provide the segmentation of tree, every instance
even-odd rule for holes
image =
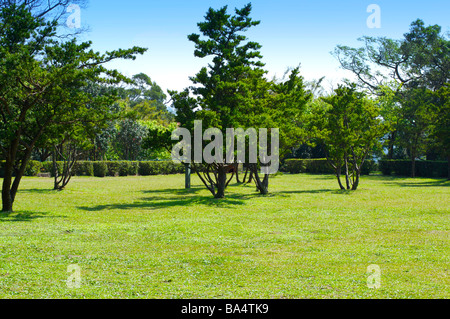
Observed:
[[[415,175],[415,160],[429,148],[429,133],[431,129],[431,114],[427,114],[426,109],[430,110],[426,105],[416,102],[416,98],[424,103],[430,103],[430,98],[427,90],[436,91],[448,83],[450,76],[450,41],[447,34],[443,34],[440,26],[436,25],[425,26],[424,22],[419,19],[411,23],[409,32],[404,34],[403,39],[397,40],[381,37],[377,38],[365,37],[358,39],[365,44],[360,48],[353,48],[346,46],[338,46],[333,53],[339,60],[341,67],[352,72],[357,78],[360,86],[381,97],[386,95],[385,102],[390,99],[390,103],[385,104],[391,110],[383,108],[384,115],[392,116],[391,121],[392,129],[388,137],[388,158],[393,158],[395,149],[407,148],[412,164],[412,175]]]
[[[115,139],[113,143],[118,154],[121,159],[126,160],[138,160],[141,150],[141,146],[144,138],[145,138],[147,131],[146,127],[137,121],[133,119],[124,119],[119,122],[118,127],[118,131]]]
[[[374,101],[367,99],[363,93],[356,91],[356,85],[346,86],[339,85],[332,96],[322,98],[323,103],[319,103],[311,122],[312,125],[311,130],[316,132],[316,137],[320,139],[326,148],[328,161],[335,171],[338,182],[341,189],[347,189],[356,190],[359,185],[361,170],[364,163],[370,153],[379,142],[379,140],[386,132],[387,128],[379,117],[380,110]],[[345,188],[341,181],[342,169],[344,169],[345,183]]]
[[[411,160],[411,177],[415,178],[415,163],[420,154],[424,154],[429,146],[430,138],[430,132],[433,114],[429,112],[430,108],[429,107],[432,102],[432,91],[428,90],[425,88],[411,88],[403,94],[404,97],[401,102],[400,117],[398,124],[398,135],[399,144],[408,150]]]
[[[424,87],[434,90],[438,89],[449,81],[450,67],[450,42],[447,36],[441,33],[441,27],[437,25],[425,27],[423,21],[419,19],[411,23],[410,31],[404,35],[403,39],[397,40],[381,37],[375,38],[366,36],[359,39],[365,45],[359,49],[341,45],[337,46],[333,53],[340,63],[342,68],[350,71],[357,77],[359,85],[369,90],[373,93],[380,94],[379,90],[381,86],[386,85],[393,80],[403,85],[404,88],[415,87]]]
[[[448,177],[450,180],[450,84],[448,83],[438,90],[432,93],[432,102],[428,106],[429,111],[433,115],[431,129],[431,136],[442,151],[442,154],[447,158],[448,162],[448,167],[449,173]]]
[[[205,21],[197,24],[204,38],[197,34],[190,34],[187,38],[195,44],[194,56],[201,58],[212,57],[212,62],[207,67],[203,67],[191,80],[194,85],[182,92],[170,92],[174,107],[177,111],[176,119],[184,128],[192,129],[194,125],[194,120],[202,120],[204,129],[216,127],[224,133],[226,128],[235,128],[240,123],[239,119],[243,114],[242,104],[251,96],[252,79],[261,79],[265,73],[259,60],[262,56],[258,50],[262,47],[258,43],[250,41],[242,33],[259,24],[250,17],[251,5],[249,4],[240,9],[235,9],[235,15],[227,15],[227,6],[217,10],[210,8],[205,17]],[[217,198],[223,198],[225,194],[225,189],[231,179],[227,179],[227,173],[234,164],[226,161],[225,154],[217,154],[222,160],[210,164],[204,163],[192,163],[194,169],[209,191]]]
[[[118,97],[113,94],[95,97],[83,90],[89,82],[111,84],[130,81],[116,70],[107,70],[102,64],[117,59],[134,59],[136,55],[144,53],[145,49],[136,47],[126,50],[121,49],[103,54],[90,50],[91,42],[78,44],[75,39],[64,42],[56,38],[56,20],[45,22],[44,18],[34,16],[26,5],[2,6],[0,12],[0,146],[6,161],[2,192],[2,211],[11,211],[20,182],[32,152],[41,137],[55,131],[55,126],[60,127],[81,121],[100,123],[108,120],[108,108]]]
[[[313,96],[312,92],[306,88],[303,77],[301,76],[299,66],[285,73],[290,75],[285,81],[274,81],[269,83],[265,80],[259,81],[259,85],[254,88],[254,93],[253,102],[246,107],[241,118],[242,125],[248,125],[257,128],[277,128],[279,133],[278,140],[279,144],[277,152],[279,156],[283,157],[295,147],[297,147],[306,141],[306,135],[304,122],[306,109]],[[261,179],[258,172],[258,165],[253,163],[251,172],[255,178],[256,185],[261,194],[268,194],[269,173],[263,174]],[[265,164],[259,162],[259,166],[264,167]]]
[[[136,117],[141,120],[155,120],[163,124],[168,124],[173,120],[174,116],[171,112],[169,112],[165,104],[164,104],[166,97],[163,91],[157,83],[151,80],[149,76],[143,73],[133,75],[133,85],[124,92],[129,100],[129,110],[133,112]]]

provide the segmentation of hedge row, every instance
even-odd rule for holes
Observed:
[[[334,169],[330,165],[326,159],[287,159],[281,169],[282,171],[287,172],[293,174],[303,173],[322,174],[334,174]],[[377,165],[374,161],[370,160],[366,160],[363,165],[361,172],[362,175],[366,175],[377,170]]]
[[[75,176],[94,176],[98,177],[113,176],[127,176],[140,175],[144,176],[151,175],[166,175],[171,174],[184,173],[184,168],[183,164],[178,164],[171,161],[100,161],[96,162],[90,161],[78,161],[74,166],[71,173]],[[47,162],[31,161],[28,164],[24,174],[26,176],[36,176],[40,173],[50,173],[53,177],[53,164],[51,161]],[[4,177],[4,167],[5,161],[0,161],[0,177]],[[63,166],[62,162],[58,162],[59,173],[61,174]]]
[[[420,177],[448,177],[448,162],[444,161],[415,161],[415,176]],[[383,175],[406,176],[412,176],[412,162],[409,160],[380,160],[379,163],[379,168]]]

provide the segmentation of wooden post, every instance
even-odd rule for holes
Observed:
[[[189,163],[185,163],[185,187],[186,189],[190,189],[191,187],[191,170],[190,165]]]

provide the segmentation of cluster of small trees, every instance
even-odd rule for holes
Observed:
[[[267,79],[258,43],[248,40],[244,33],[260,23],[249,16],[253,7],[249,4],[229,15],[226,6],[217,10],[209,9],[203,22],[197,23],[201,34],[191,34],[187,38],[195,44],[195,57],[210,58],[211,62],[191,78],[193,85],[180,92],[169,91],[175,115],[168,111],[164,103],[166,97],[160,87],[143,73],[128,79],[117,71],[104,68],[104,64],[116,59],[133,59],[147,50],[143,48],[120,49],[102,54],[92,51],[90,42],[78,43],[75,36],[61,38],[59,21],[64,18],[66,0],[20,1],[0,1],[0,147],[6,163],[2,192],[2,211],[11,211],[20,181],[29,160],[34,157],[41,160],[52,158],[55,172],[62,171],[64,175],[55,177],[55,189],[64,188],[71,176],[71,169],[77,159],[98,160],[136,160],[168,156],[175,142],[171,140],[171,133],[178,126],[193,130],[195,121],[202,120],[204,130],[214,127],[224,131],[228,128],[260,128],[279,128],[279,154],[281,158],[306,145],[319,148],[333,168],[341,188],[356,190],[364,161],[386,146],[388,158],[395,158],[404,149],[413,162],[423,154],[449,157],[449,43],[438,26],[425,27],[422,21],[416,20],[403,40],[364,37],[365,47],[360,49],[338,46],[335,53],[343,68],[351,70],[357,78],[357,83],[346,82],[328,95],[316,96],[321,82],[305,83],[298,67],[288,71],[283,79]],[[192,168],[215,197],[225,197],[225,189],[237,171],[237,162],[228,162],[224,152],[224,160],[213,163],[192,163]],[[246,170],[245,182],[254,182],[258,191],[263,194],[269,193],[269,174],[260,169],[268,163],[250,163],[247,157],[244,163]],[[55,167],[62,159],[64,168]]]
[[[259,23],[250,17],[251,8],[250,4],[230,15],[225,7],[218,10],[209,9],[205,17],[205,21],[198,24],[201,34],[191,34],[187,38],[195,44],[195,56],[202,58],[209,57],[213,61],[191,78],[193,85],[181,92],[170,92],[177,113],[176,119],[183,127],[193,130],[194,120],[203,120],[204,129],[212,127],[222,129],[224,134],[226,128],[280,128],[280,146],[279,153],[282,157],[304,145],[318,146],[334,169],[340,188],[356,190],[359,184],[361,169],[366,159],[376,154],[383,157],[383,145],[388,151],[387,158],[393,158],[394,151],[405,150],[412,160],[413,167],[417,158],[429,151],[448,157],[449,102],[448,98],[449,42],[437,26],[424,27],[423,22],[417,19],[411,26],[411,30],[401,42],[383,38],[363,38],[367,46],[363,49],[354,49],[338,45],[335,53],[344,69],[353,70],[358,80],[356,84],[347,80],[327,96],[313,96],[321,82],[305,83],[297,68],[287,71],[287,79],[270,81],[266,79],[258,43],[250,41],[242,34]],[[225,158],[219,163],[192,163],[193,168],[214,196],[220,198],[229,182],[227,171],[233,163],[227,162]],[[268,192],[269,173],[259,177],[258,172],[263,163],[253,164],[246,162],[246,166],[251,172],[258,191],[264,194]],[[371,69],[369,63],[375,63],[379,69]],[[383,74],[382,67],[387,69],[387,75]]]

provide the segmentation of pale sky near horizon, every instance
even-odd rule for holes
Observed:
[[[261,54],[269,77],[281,77],[287,68],[301,64],[301,72],[307,81],[325,76],[324,86],[329,88],[350,74],[339,68],[339,63],[330,53],[338,44],[358,46],[357,38],[364,36],[384,36],[396,39],[400,39],[404,33],[408,32],[411,22],[420,17],[426,25],[437,24],[441,26],[444,32],[450,32],[450,0],[409,1],[367,0],[318,1],[302,0],[281,0],[275,1],[253,0],[251,17],[255,20],[260,20],[261,24],[248,31],[246,35],[250,40],[258,42],[262,45]],[[187,39],[189,33],[199,33],[197,23],[203,21],[205,14],[209,7],[218,9],[228,4],[229,14],[236,8],[241,8],[250,1],[224,1],[218,0],[210,1],[198,0],[192,1],[170,0],[166,1],[142,0],[129,0],[125,5],[123,1],[91,0],[81,11],[81,22],[83,27],[88,27],[89,31],[83,34],[79,40],[92,40],[94,49],[102,52],[119,48],[128,48],[134,45],[149,48],[146,54],[133,61],[119,61],[111,63],[109,67],[116,68],[128,76],[142,72],[147,74],[164,90],[181,90],[190,85],[189,76],[195,75],[201,67],[207,65],[207,60],[194,57],[194,44]],[[373,13],[366,10],[370,4],[377,4],[381,10],[381,28],[368,28],[367,19]]]

